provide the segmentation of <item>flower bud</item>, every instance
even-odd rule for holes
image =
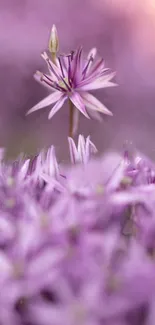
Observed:
[[[52,54],[56,54],[58,50],[59,46],[59,42],[58,37],[57,30],[55,25],[53,25],[51,32],[49,43],[49,50]]]

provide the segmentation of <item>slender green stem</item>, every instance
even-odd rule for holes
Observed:
[[[69,136],[73,138],[73,125],[74,111],[74,107],[73,103],[69,100]]]

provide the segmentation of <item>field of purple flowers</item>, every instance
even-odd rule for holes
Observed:
[[[155,162],[141,152],[154,156],[153,140],[154,118],[153,108],[154,104],[153,94],[155,85],[154,74],[155,51],[152,41],[151,27],[154,27],[155,6],[151,0],[143,3],[123,0],[111,1],[101,0],[96,3],[92,0],[83,1],[82,8],[77,0],[60,0],[44,1],[44,5],[35,0],[21,3],[17,0],[1,1],[0,26],[5,26],[10,21],[11,30],[0,29],[0,40],[2,44],[1,59],[1,104],[6,108],[1,110],[0,183],[0,325],[155,325]],[[53,130],[52,137],[55,141],[49,140],[47,121]],[[40,51],[45,64],[34,60]],[[51,27],[50,7],[56,24]],[[35,67],[35,80],[28,81]],[[45,37],[45,46],[40,50],[41,42]],[[16,159],[10,157],[21,152]],[[145,28],[142,22],[145,16],[146,20]],[[66,21],[66,27],[62,27],[62,21]],[[60,38],[56,27],[60,27]],[[106,53],[102,59],[103,48]],[[47,147],[50,142],[49,149],[38,149]],[[109,148],[103,155],[102,150]],[[119,50],[119,38],[122,50]],[[93,39],[96,43],[92,49]]]
[[[113,152],[99,158],[95,157],[97,150],[89,136],[86,140],[80,134],[77,148],[72,138],[68,138],[71,164],[65,166],[57,162],[54,146],[46,152],[42,152],[32,160],[21,157],[15,162],[5,163],[3,159],[4,152],[1,150],[0,179],[0,321],[2,325],[56,325],[67,324],[74,325],[78,324],[109,325],[154,325],[155,319],[155,260],[155,165],[144,156],[126,151],[122,156]]]

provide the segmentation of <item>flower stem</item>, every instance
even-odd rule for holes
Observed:
[[[73,138],[73,124],[74,110],[74,106],[72,102],[71,101],[70,99],[69,102],[69,136]]]
[[[52,61],[56,66],[56,53],[51,53]]]

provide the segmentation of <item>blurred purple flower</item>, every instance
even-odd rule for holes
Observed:
[[[88,136],[86,140],[80,135],[77,149],[73,140],[69,139],[72,165],[62,166],[57,161],[53,146],[46,153],[42,151],[33,161],[25,159],[21,156],[16,162],[5,162],[2,154],[0,164],[0,324],[5,325],[16,325],[31,324],[36,325],[65,324],[74,325],[78,324],[87,325],[127,325],[131,324],[136,325],[153,324],[154,316],[153,310],[155,295],[155,263],[154,259],[155,245],[155,185],[149,182],[147,170],[155,171],[154,163],[139,155],[127,159],[113,152],[99,158],[89,161],[92,149],[96,149]],[[133,171],[140,175],[140,181],[136,182],[133,176]],[[136,230],[132,228],[133,222]]]

